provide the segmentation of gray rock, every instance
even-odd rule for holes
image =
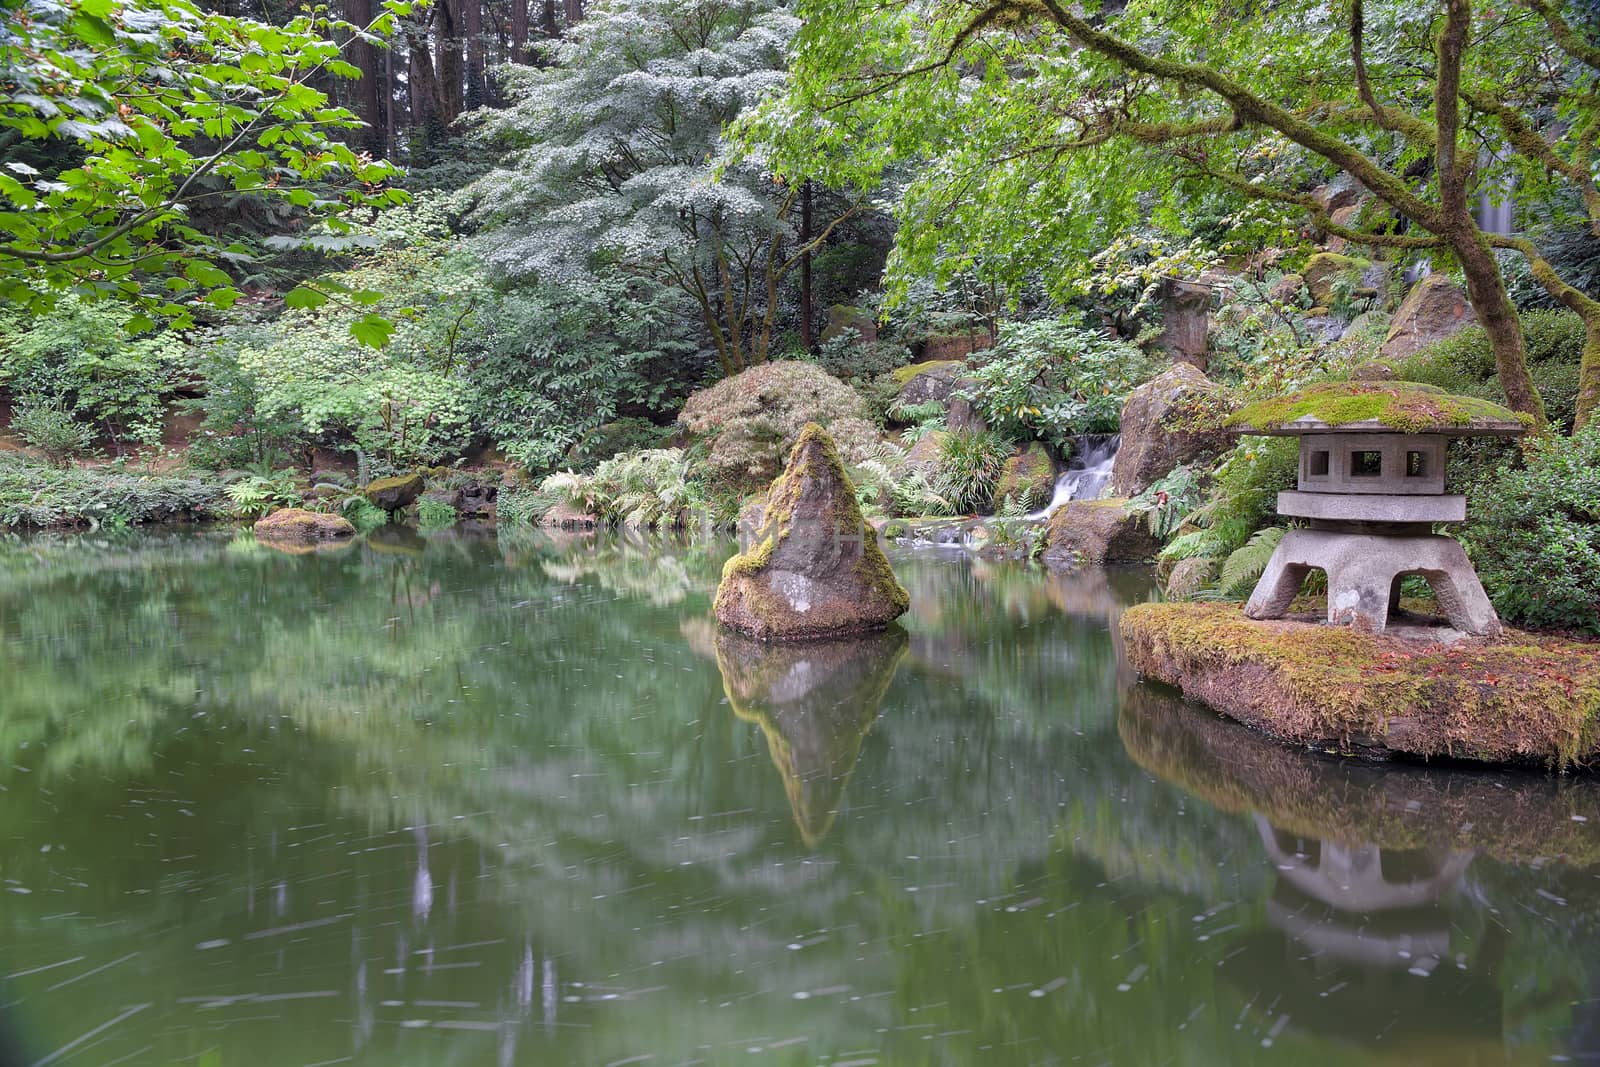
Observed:
[[[1071,502],[1056,507],[1050,518],[1043,560],[1048,565],[1059,566],[1146,561],[1155,555],[1160,547],[1148,530],[1143,516],[1128,514],[1117,501]]]
[[[1177,363],[1130,394],[1120,415],[1121,445],[1114,462],[1110,483],[1111,492],[1118,496],[1135,496],[1180,465],[1200,461],[1219,455],[1233,444],[1233,436],[1220,430],[1196,430],[1183,427],[1179,422],[1198,402],[1221,392],[1198,368],[1186,363]]]
[[[1207,333],[1209,324],[1213,290],[1212,286],[1195,281],[1171,279],[1164,284],[1162,297],[1163,329],[1157,343],[1169,353],[1174,360],[1193,364],[1204,372],[1207,362]]]
[[[1432,344],[1452,336],[1474,322],[1475,316],[1465,295],[1443,274],[1431,274],[1416,283],[1404,299],[1395,315],[1380,354],[1386,358],[1406,358]]]

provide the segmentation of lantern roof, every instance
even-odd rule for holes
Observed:
[[[1480,398],[1453,394],[1430,384],[1402,381],[1338,381],[1313,384],[1295,392],[1250,403],[1227,418],[1224,427],[1241,434],[1280,436],[1327,433],[1423,434],[1515,436],[1528,429],[1525,419],[1500,405]]]

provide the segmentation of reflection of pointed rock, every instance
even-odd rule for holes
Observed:
[[[909,644],[904,630],[896,629],[847,641],[812,642],[796,645],[768,645],[723,631],[716,636],[716,654],[727,697],[738,717],[758,724],[766,736],[773,762],[782,776],[797,826],[808,848],[817,845],[831,827],[864,738],[877,715],[880,703]]]
[[[1447,852],[1480,851],[1503,861],[1526,862],[1541,858],[1584,867],[1600,863],[1600,782],[1585,778],[1554,779],[1519,773],[1466,773],[1400,765],[1375,766],[1288,749],[1262,735],[1181,700],[1169,690],[1141,683],[1125,692],[1117,727],[1129,755],[1142,767],[1223,811],[1262,814],[1273,826],[1307,838],[1350,845],[1373,845],[1388,850],[1442,849]]]

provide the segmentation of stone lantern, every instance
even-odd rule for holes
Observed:
[[[1298,489],[1279,493],[1278,514],[1306,521],[1306,527],[1287,530],[1244,609],[1253,620],[1283,617],[1311,569],[1323,569],[1328,579],[1328,623],[1345,624],[1360,620],[1378,633],[1398,606],[1402,578],[1413,575],[1426,579],[1452,628],[1473,635],[1498,635],[1502,626],[1464,550],[1454,538],[1433,533],[1433,524],[1463,522],[1467,516],[1465,496],[1445,493],[1446,444],[1451,436],[1521,434],[1525,424],[1501,406],[1413,382],[1355,382],[1324,383],[1244,408],[1228,421],[1239,433],[1300,437]]]

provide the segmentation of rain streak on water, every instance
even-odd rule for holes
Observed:
[[[1584,1062],[1600,1051],[1600,783],[1578,777],[1363,765],[1279,747],[1134,678],[1118,658],[1117,615],[1154,591],[1145,570],[1051,572],[899,549],[892,558],[914,601],[902,628],[845,643],[767,647],[717,632],[708,605],[730,544],[385,529],[362,543],[308,555],[281,555],[229,532],[32,539],[0,549],[0,1065],[891,1064]]]

